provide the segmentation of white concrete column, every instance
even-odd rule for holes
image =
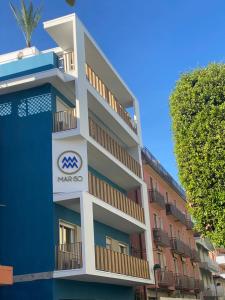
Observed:
[[[154,283],[153,265],[154,265],[153,249],[152,240],[152,234],[150,220],[149,206],[148,202],[148,198],[147,185],[143,182],[141,189],[142,204],[144,209],[145,219],[146,228],[145,235],[146,252],[148,263],[149,261],[149,266],[152,283]]]
[[[85,51],[85,42],[83,26],[80,22],[77,17],[75,17],[74,32],[74,47],[76,67],[76,79],[75,83],[76,99],[77,112],[78,122],[78,128],[81,134],[86,138],[87,138],[89,134],[88,117],[88,108],[87,91],[87,87],[85,67],[86,62]]]
[[[141,126],[140,117],[140,113],[139,104],[137,100],[134,100],[134,112],[136,120],[137,126],[137,132],[140,146],[142,147],[142,133]]]
[[[93,212],[93,204],[91,200],[91,198],[88,193],[83,193],[83,194],[80,200],[80,204],[81,224],[82,248],[83,268],[85,272],[85,273],[92,274],[95,272],[95,254],[94,233]]]

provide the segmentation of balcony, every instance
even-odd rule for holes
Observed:
[[[215,272],[215,273],[219,272],[219,267],[217,263],[210,259],[206,259],[205,261],[201,261],[199,264],[199,268],[201,268],[203,270],[210,272]]]
[[[78,269],[82,268],[82,245],[79,241],[79,243],[69,244],[61,244],[56,246],[56,270],[65,270]]]
[[[208,262],[209,269],[211,270],[211,271],[216,273],[219,272],[219,267],[217,263],[211,259],[209,257]]]
[[[194,249],[192,249],[191,252],[191,257],[190,258],[192,262],[200,262],[200,257],[198,251]]]
[[[9,266],[4,266],[0,265],[0,286],[3,285],[12,285],[13,283],[13,268]]]
[[[210,268],[209,267],[208,262],[204,261],[201,261],[199,264],[199,268],[202,270],[210,272]]]
[[[117,159],[122,163],[136,175],[141,178],[141,167],[140,165],[126,150],[115,140],[102,128],[95,123],[90,117],[89,120],[89,133],[92,138],[109,152]]]
[[[215,288],[210,289],[209,287],[207,290],[206,288],[203,292],[203,299],[206,300],[217,300],[218,298],[218,296],[216,296]]]
[[[171,215],[176,221],[180,221],[182,224],[186,225],[186,218],[184,214],[173,204],[171,203],[167,203],[166,206],[166,213],[167,215]]]
[[[173,252],[180,255],[184,255],[185,253],[185,247],[184,243],[180,240],[176,238],[172,238],[170,241],[171,248],[172,252]]]
[[[150,279],[149,266],[148,261],[135,257],[120,253],[101,247],[97,246],[95,248],[95,253],[96,269],[101,271],[115,273],[123,275],[135,277],[145,279]]]
[[[120,192],[104,181],[98,178],[91,173],[89,171],[89,193],[105,202],[110,205],[129,215],[139,221],[143,223],[145,222],[144,219],[144,212],[143,208],[132,200],[130,199],[124,194]]]
[[[72,109],[65,111],[55,112],[53,115],[53,131],[54,133],[74,129],[78,128],[77,127],[77,121],[76,108],[72,108]]]
[[[196,293],[198,293],[202,291],[203,291],[204,287],[203,281],[198,279],[195,279],[195,284],[194,289]]]
[[[165,200],[163,195],[157,191],[155,190],[150,190],[148,191],[149,199],[150,203],[154,205],[158,205],[157,206],[163,209],[165,209],[166,205],[165,204]]]
[[[170,240],[168,234],[166,232],[159,228],[153,228],[153,236],[155,244],[159,246],[166,247],[170,247]]]
[[[194,290],[195,288],[195,279],[191,277],[184,275],[180,274],[176,274],[175,277],[175,288],[179,290],[186,291]]]
[[[156,275],[157,277],[157,283],[160,288],[167,288],[173,286],[174,286],[174,279],[173,272],[165,270],[158,270]]]
[[[126,110],[119,102],[114,95],[107,87],[103,81],[97,76],[90,66],[86,64],[86,77],[89,82],[96,90],[101,96],[110,106],[125,122],[136,134],[137,130],[136,125],[129,114]]]
[[[74,52],[72,51],[68,51],[68,52],[58,55],[58,61],[59,69],[64,72],[67,73],[69,73],[75,70],[75,59]]]
[[[194,224],[191,219],[187,218],[186,220],[186,224],[187,230],[193,230],[194,226]]]

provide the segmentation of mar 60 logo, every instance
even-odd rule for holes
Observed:
[[[82,160],[81,155],[74,151],[64,151],[58,158],[57,163],[59,170],[63,173],[67,175],[71,175],[75,174],[81,169],[82,165]]]

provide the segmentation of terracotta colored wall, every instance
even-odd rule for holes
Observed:
[[[192,230],[187,230],[185,225],[178,221],[176,221],[170,216],[166,216],[166,210],[159,207],[160,206],[149,204],[149,208],[151,221],[151,228],[154,228],[154,214],[160,217],[162,223],[162,227],[169,235],[171,238],[170,229],[170,223],[173,227],[173,237],[178,237],[178,230],[180,233],[180,239],[192,249],[196,249],[195,239],[194,239]],[[163,195],[166,201],[166,192],[168,195],[168,203],[176,203],[176,207],[181,211],[187,215],[186,202],[152,169],[148,165],[144,165],[143,169],[144,171],[144,179],[147,185],[148,189],[152,189],[151,184],[150,178],[151,176],[154,189],[157,185],[157,190]],[[165,262],[168,270],[175,272],[175,268],[173,259],[173,255],[170,248],[160,247],[165,258]],[[186,265],[187,271],[186,275],[199,279],[199,270],[197,265],[194,269],[190,258],[186,258]],[[179,255],[177,255],[178,269],[179,274],[183,274],[182,263],[181,259]],[[157,248],[153,240],[154,258],[154,263],[158,263]]]

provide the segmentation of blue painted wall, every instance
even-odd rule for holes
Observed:
[[[0,263],[14,266],[14,275],[48,271],[53,270],[54,266],[54,241],[53,218],[52,181],[52,115],[51,110],[53,105],[54,99],[51,92],[51,85],[48,84],[43,86],[6,95],[0,96],[0,136],[1,140],[0,155],[0,181],[1,185],[0,192],[0,202],[7,206],[0,209],[0,235],[1,239],[0,254]]]
[[[2,287],[0,287],[0,299],[3,300],[47,300],[53,299],[53,280],[39,280],[35,281],[19,283],[15,283],[13,286],[7,287],[8,286]]]
[[[87,282],[83,282],[64,280],[54,280],[54,300],[134,300],[134,292],[132,287],[128,287],[113,285]]]
[[[106,246],[106,236],[110,237],[117,240],[125,243],[130,244],[129,235],[106,225],[95,221],[94,225],[95,243],[96,245],[104,247]]]
[[[58,59],[56,54],[52,52],[48,53],[46,53],[37,55],[19,60],[7,63],[0,65],[0,80],[6,80],[35,73],[47,70],[58,67]]]
[[[125,243],[130,244],[130,242],[129,235],[111,227],[99,222],[95,221],[94,222],[94,226],[95,244],[99,246],[105,247],[106,245],[106,236],[111,237],[117,240]],[[71,210],[68,209],[60,205],[55,205],[54,212],[55,225],[54,232],[55,240],[55,244],[58,244],[59,240],[59,221],[60,219],[66,222],[66,221],[70,223],[75,224],[80,226],[81,223],[80,218],[80,214]]]

